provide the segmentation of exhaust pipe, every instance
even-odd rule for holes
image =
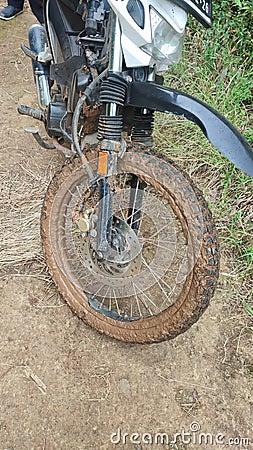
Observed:
[[[46,34],[45,30],[43,26],[38,24],[33,24],[29,29],[29,33],[28,35],[30,47],[30,55],[27,55],[32,57],[32,63],[34,75],[37,91],[38,102],[40,109],[45,110],[48,105],[49,105],[50,101],[49,76],[49,66],[47,58],[40,58],[39,55],[47,52],[47,43]],[[28,54],[25,50],[24,51]]]

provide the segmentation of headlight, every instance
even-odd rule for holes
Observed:
[[[181,56],[184,37],[184,33],[179,33],[162,17],[158,14],[154,8],[150,7],[150,18],[152,34],[152,42],[145,45],[141,47],[143,51],[152,56],[154,60],[162,62],[164,64],[174,64],[178,62]]]

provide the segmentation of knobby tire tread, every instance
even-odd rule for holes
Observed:
[[[178,200],[173,199],[174,194],[179,197],[183,189],[185,193],[190,185],[196,196],[203,218],[203,226],[202,233],[203,243],[200,254],[191,273],[187,278],[186,288],[180,295],[180,299],[173,305],[154,317],[138,320],[138,327],[132,322],[120,322],[98,313],[91,308],[87,300],[80,299],[80,292],[69,283],[66,275],[61,273],[55,261],[50,242],[50,216],[55,195],[68,177],[81,167],[81,162],[77,157],[67,160],[63,167],[55,174],[49,186],[45,196],[41,217],[41,231],[43,251],[52,277],[63,297],[80,318],[99,331],[122,341],[138,343],[146,343],[159,342],[167,339],[171,339],[184,332],[196,322],[207,308],[214,293],[218,278],[219,270],[219,247],[216,228],[209,208],[200,190],[194,186],[189,176],[176,166],[168,157],[153,150],[148,150],[134,146],[128,149],[128,155],[134,162],[136,149],[145,156],[145,160],[148,160],[160,182],[159,173],[163,176],[163,163],[170,164],[172,170],[171,175],[174,185],[174,192],[170,192],[175,209]],[[93,150],[87,151],[86,155],[89,160],[94,158],[97,151],[96,146]],[[173,168],[180,171],[181,176],[172,172]],[[140,169],[145,173],[145,165]]]

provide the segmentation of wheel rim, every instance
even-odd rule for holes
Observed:
[[[136,321],[140,319],[147,319],[158,315],[168,308],[172,306],[185,288],[186,275],[190,272],[184,261],[189,250],[189,234],[186,224],[186,220],[179,212],[175,222],[168,231],[168,225],[174,212],[170,205],[175,201],[171,198],[167,199],[163,188],[160,188],[160,199],[154,189],[154,180],[139,174],[140,179],[148,182],[147,197],[144,201],[142,223],[140,230],[142,254],[141,259],[138,250],[130,262],[134,273],[124,277],[109,273],[108,277],[98,266],[95,272],[94,257],[92,261],[88,237],[78,236],[76,218],[77,209],[86,202],[89,208],[91,207],[87,195],[89,188],[85,179],[80,182],[81,177],[77,178],[68,189],[68,195],[60,205],[59,213],[62,217],[60,237],[52,239],[55,259],[62,274],[68,274],[69,279],[78,290],[83,292],[87,297],[89,306],[97,313],[122,322]],[[120,220],[124,219],[127,206],[124,202],[129,195],[122,181],[115,184],[121,185],[121,189],[116,190],[116,209],[114,213]],[[126,174],[120,173],[117,178],[126,178]],[[170,273],[178,275],[173,282]],[[150,222],[145,227],[143,218]],[[51,229],[55,229],[55,223],[51,223]],[[119,192],[124,193],[123,200]],[[162,259],[162,268],[158,263]],[[153,213],[150,221],[150,211]],[[85,252],[78,247],[85,248]],[[175,202],[174,209],[178,208]],[[88,246],[90,258],[88,258]],[[93,204],[96,200],[94,195]],[[181,237],[180,243],[179,233]]]

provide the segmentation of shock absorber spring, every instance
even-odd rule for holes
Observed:
[[[111,139],[115,141],[120,141],[121,139],[121,135],[123,123],[123,119],[121,115],[116,116],[112,116],[100,115],[98,129],[98,138],[99,140],[104,139]]]
[[[101,114],[99,119],[98,134],[98,139],[109,139],[117,141],[121,141],[121,136],[123,121],[123,117],[121,113],[121,108],[124,104],[127,86],[127,82],[121,77],[114,74],[110,76],[102,83],[100,95],[100,101],[104,106],[104,114]]]
[[[127,83],[122,77],[115,75],[111,75],[104,81],[101,87],[100,96],[100,102],[103,103],[115,103],[120,106],[123,106],[124,104],[126,88],[127,88]]]
[[[133,126],[131,138],[132,142],[138,142],[142,143],[147,146],[152,146],[153,142],[152,136],[154,119],[154,112],[143,108],[136,108],[134,113]]]

